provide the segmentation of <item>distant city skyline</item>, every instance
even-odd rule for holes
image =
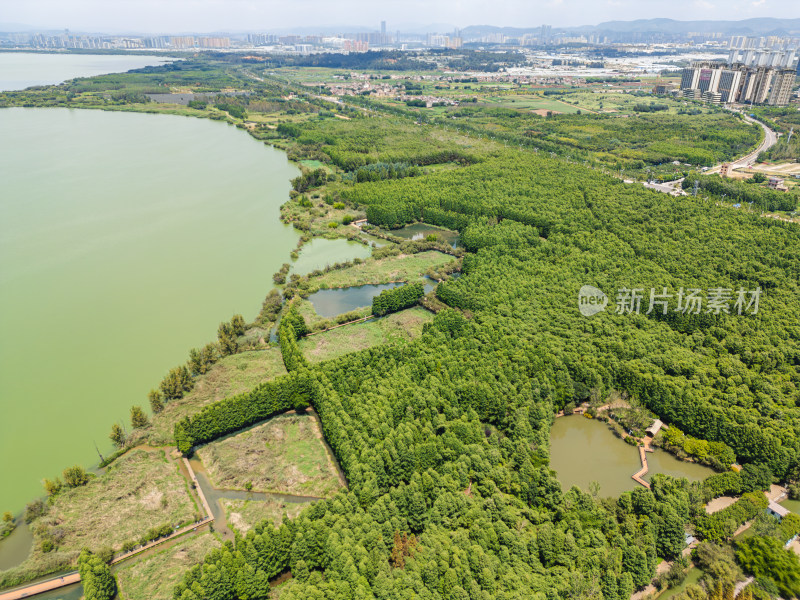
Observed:
[[[274,1],[270,0],[118,0],[0,0],[3,24],[20,24],[39,29],[65,29],[111,33],[226,32],[290,29],[367,27],[378,30],[384,20],[388,31],[426,29],[432,24],[445,28],[478,25],[533,27],[546,23],[558,27],[572,27],[597,24],[604,21],[667,18],[683,20],[739,20],[757,17],[800,18],[800,4],[795,0],[600,0],[507,0],[490,4],[482,0],[439,1],[421,0],[383,0],[379,1],[343,0],[335,3],[315,0]]]

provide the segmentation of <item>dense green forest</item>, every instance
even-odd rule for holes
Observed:
[[[277,529],[267,524],[206,557],[204,564],[191,570],[174,594],[180,599],[260,597],[268,579],[290,569],[293,577],[281,592],[284,598],[625,598],[652,579],[659,559],[675,559],[683,547],[684,525],[695,520],[713,544],[727,532],[700,518],[703,501],[731,490],[760,490],[775,478],[798,478],[800,328],[797,324],[800,272],[800,233],[794,226],[719,207],[698,198],[671,199],[557,158],[463,140],[466,156],[455,168],[431,171],[412,177],[346,183],[334,189],[346,202],[366,208],[370,222],[390,228],[419,220],[460,230],[466,250],[462,277],[439,284],[435,293],[446,305],[415,343],[369,349],[312,367],[297,359],[293,335],[280,333],[285,362],[293,374],[274,383],[274,396],[303,407],[307,401],[319,412],[325,436],[347,477],[349,492],[319,503]],[[579,489],[563,490],[549,467],[549,430],[554,412],[566,404],[607,395],[611,389],[622,390],[692,437],[727,444],[748,470],[745,477],[702,485],[655,476],[652,489],[603,500]],[[329,119],[282,130],[301,149],[325,154],[341,168],[357,168],[359,161],[423,163],[451,133],[428,129],[426,137],[415,137],[405,122],[370,118],[341,124]],[[611,301],[608,311],[587,319],[578,312],[578,290],[588,283],[606,291]],[[620,290],[641,290],[641,310],[614,311]],[[692,292],[705,301],[698,315],[683,300]],[[651,287],[666,304],[648,313]]]
[[[462,107],[448,116],[458,125],[462,123],[489,133],[517,137],[508,139],[509,143],[517,141],[545,150],[567,155],[577,160],[596,162],[613,169],[639,170],[677,161],[706,167],[743,154],[758,143],[761,134],[758,126],[750,126],[728,114],[684,115],[673,115],[648,112],[629,117],[610,115],[555,115],[545,118],[525,111],[480,107]]]
[[[624,600],[651,581],[662,558],[680,568],[687,524],[705,540],[695,555],[711,579],[708,589],[730,589],[742,569],[760,576],[761,585],[800,595],[800,586],[776,573],[774,564],[797,565],[766,541],[741,546],[739,563],[728,545],[732,525],[761,511],[759,492],[774,481],[800,481],[800,230],[794,225],[727,208],[698,197],[671,198],[584,166],[641,171],[674,160],[703,165],[747,152],[758,140],[760,131],[727,114],[677,115],[649,112],[630,117],[564,115],[545,119],[525,112],[480,107],[455,109],[442,118],[358,99],[337,108],[309,96],[286,99],[298,89],[272,78],[256,84],[237,67],[264,64],[215,58],[217,66],[157,67],[105,79],[103,85],[80,79],[61,86],[1,95],[0,105],[61,105],[139,102],[144,91],[164,91],[194,78],[202,90],[249,86],[251,94],[224,100],[239,116],[281,108],[283,116],[302,116],[250,131],[255,137],[287,147],[291,157],[321,160],[327,168],[306,172],[294,182],[293,199],[365,211],[371,224],[391,229],[419,221],[457,230],[465,252],[461,276],[439,283],[435,292],[440,311],[413,342],[378,346],[311,366],[296,341],[309,332],[293,301],[298,285],[286,285],[278,338],[287,375],[201,409],[175,426],[175,442],[181,453],[287,410],[316,409],[324,434],[347,479],[348,489],[276,527],[268,521],[208,554],[175,588],[175,600],[267,598],[271,579],[290,570],[293,578],[281,586],[281,599],[550,600],[580,598]],[[595,490],[563,489],[549,465],[549,432],[555,413],[567,405],[607,397],[615,390],[653,412],[689,439],[719,451],[718,468],[733,459],[745,466],[740,474],[725,471],[700,484],[654,475],[651,488],[602,499]],[[588,284],[606,292],[608,309],[589,318],[579,312],[579,290]],[[418,301],[420,289],[408,285],[376,301],[379,315]],[[705,518],[703,503],[722,494],[749,494],[717,518]],[[220,325],[219,350],[235,353],[237,321]],[[186,373],[176,371],[162,390],[166,402],[183,394]],[[87,554],[81,568],[95,570],[98,590],[114,593],[105,571]],[[797,529],[766,527],[755,539],[777,539]],[[189,364],[193,375],[209,365],[198,350]],[[199,105],[189,114],[214,114]]]

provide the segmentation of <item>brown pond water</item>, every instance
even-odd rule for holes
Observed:
[[[592,481],[599,483],[601,496],[619,496],[622,492],[634,490],[637,485],[630,476],[640,469],[641,465],[637,448],[616,437],[605,424],[597,420],[575,415],[556,419],[551,431],[551,468],[555,470],[564,491],[575,485],[587,492]],[[655,473],[662,473],[676,477],[685,477],[691,480],[701,480],[714,472],[710,469],[693,463],[682,462],[661,449],[648,454],[649,478]]]

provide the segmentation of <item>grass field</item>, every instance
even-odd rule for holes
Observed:
[[[30,526],[34,534],[34,546],[28,559],[19,566],[0,573],[0,588],[30,580],[35,576],[75,566],[79,551],[85,547],[95,551],[105,547],[113,547],[117,552],[125,541],[137,541],[151,528],[167,524],[174,527],[191,522],[199,516],[197,507],[189,494],[186,481],[180,474],[176,464],[168,461],[163,451],[133,450],[110,465],[105,473],[91,479],[85,486],[64,490],[54,498],[46,513],[33,521]],[[53,549],[45,551],[50,544]]]
[[[577,107],[560,101],[534,94],[535,95],[515,95],[493,96],[484,98],[484,103],[505,108],[535,110],[539,109],[553,111],[570,114],[576,113],[582,107]]]
[[[281,524],[284,515],[291,519],[295,518],[310,502],[297,503],[287,502],[282,502],[278,500],[240,500],[222,499],[221,503],[226,513],[228,525],[243,535],[264,519],[270,519],[277,527]]]
[[[167,402],[163,411],[153,417],[153,422],[148,434],[150,443],[154,445],[169,445],[173,443],[173,432],[174,424],[185,416],[194,414],[203,406],[252,389],[258,384],[286,373],[280,351],[277,347],[271,347],[264,350],[244,352],[223,358],[207,373],[196,380],[195,387],[182,399]]]
[[[60,493],[47,514],[34,524],[34,530],[43,525],[50,537],[64,536],[58,544],[59,549],[79,551],[83,546],[94,550],[108,545],[118,549],[124,541],[138,540],[149,528],[169,523],[175,527],[193,521],[198,509],[188,493],[185,479],[181,476],[175,463],[168,461],[163,451],[133,450],[113,463],[105,473],[93,479],[86,485]]]
[[[380,259],[368,259],[361,264],[345,269],[331,271],[320,276],[309,278],[310,290],[358,286],[368,284],[380,284],[396,281],[416,282],[422,280],[428,269],[437,269],[455,260],[452,256],[435,251],[428,251],[411,255],[402,255]]]
[[[310,415],[287,414],[276,417],[264,423],[236,435],[213,442],[198,449],[197,454],[205,466],[212,484],[217,488],[243,490],[251,482],[253,491],[272,492],[319,497],[331,497],[341,486],[337,474],[326,452],[316,420]]]
[[[637,104],[648,104],[653,103],[665,105],[670,108],[662,114],[677,114],[680,109],[697,109],[704,113],[710,112],[709,107],[701,104],[680,99],[665,98],[660,96],[644,97],[613,91],[584,91],[576,93],[571,93],[563,98],[570,103],[577,102],[575,108],[607,113],[612,112],[623,114],[636,114],[633,110],[633,106]]]
[[[171,600],[174,587],[183,577],[184,573],[195,564],[201,563],[207,552],[221,544],[211,532],[206,531],[201,533],[182,537],[176,543],[138,560],[124,563],[116,570],[120,591],[119,597],[125,600]]]
[[[425,323],[433,320],[433,314],[421,307],[412,308],[380,318],[345,326],[304,338],[299,341],[300,348],[306,358],[312,363],[316,363],[385,343],[404,342],[419,336]]]

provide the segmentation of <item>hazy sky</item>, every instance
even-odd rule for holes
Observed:
[[[163,0],[0,0],[0,22],[25,24],[43,28],[101,31],[166,32],[254,31],[301,26],[324,26],[353,25],[376,27],[381,20],[387,20],[389,31],[434,23],[462,26],[481,24],[515,26],[536,26],[546,23],[558,26],[588,25],[608,20],[629,20],[641,18],[668,17],[681,20],[712,19],[736,20],[761,16],[799,18],[800,0],[459,0]]]

